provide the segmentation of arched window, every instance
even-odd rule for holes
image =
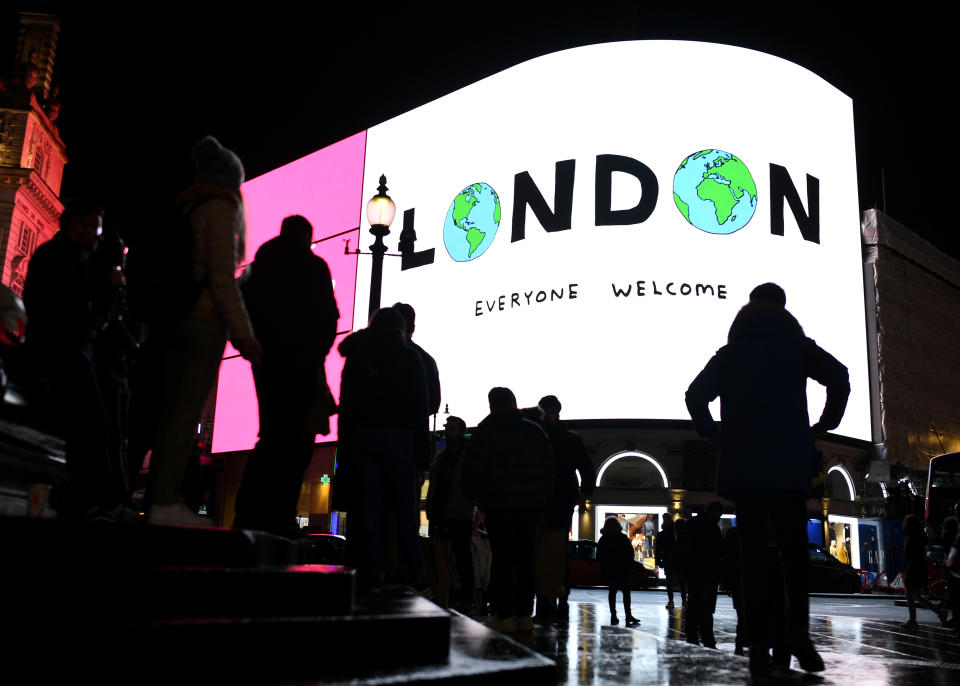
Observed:
[[[856,499],[856,491],[851,477],[848,471],[843,467],[839,465],[835,465],[827,471],[824,491],[826,496],[832,499],[841,500],[848,500],[852,501]]]
[[[606,459],[600,467],[597,474],[597,486],[615,488],[669,488],[669,483],[664,469],[656,459],[645,453],[632,450],[626,450],[617,453]]]

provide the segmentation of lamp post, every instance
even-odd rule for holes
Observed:
[[[372,261],[371,284],[368,311],[368,319],[380,306],[382,282],[383,259],[387,249],[383,238],[389,234],[389,228],[393,221],[396,210],[395,204],[387,194],[386,179],[385,175],[381,175],[379,180],[378,193],[369,200],[366,207],[366,214],[367,220],[370,225],[370,232],[375,238],[374,244],[370,246]]]

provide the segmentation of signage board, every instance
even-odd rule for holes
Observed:
[[[810,336],[849,367],[852,392],[839,434],[870,439],[866,335],[851,99],[811,72],[781,59],[737,47],[681,41],[632,41],[575,48],[525,62],[366,130],[360,189],[350,195],[357,218],[384,173],[398,212],[387,243],[392,253],[405,220],[417,232],[416,259],[385,258],[381,303],[409,302],[417,311],[415,340],[438,360],[445,406],[473,426],[486,415],[486,391],[497,385],[512,387],[521,405],[534,405],[543,394],[559,396],[565,419],[688,419],[683,391],[725,339],[731,322],[755,285],[772,280],[786,289],[788,307]],[[356,293],[350,322],[357,329],[366,320],[371,258],[362,255],[334,277]],[[819,416],[825,393],[812,381],[808,389],[812,417]],[[265,176],[279,179],[290,173],[287,166]],[[294,201],[276,216],[298,212]]]

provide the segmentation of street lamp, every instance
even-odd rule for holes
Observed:
[[[394,219],[396,208],[394,203],[387,193],[386,180],[385,175],[381,175],[379,180],[378,193],[369,200],[366,207],[366,215],[370,228],[370,232],[375,238],[375,242],[370,247],[373,260],[372,264],[371,283],[368,311],[368,317],[372,317],[373,313],[380,307],[383,261],[387,248],[384,242],[384,237],[389,234],[389,228]]]

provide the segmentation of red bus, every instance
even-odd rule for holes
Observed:
[[[939,536],[941,525],[945,518],[954,514],[953,510],[954,506],[960,499],[960,451],[938,455],[930,459],[925,500],[925,518],[929,534],[934,538]]]

